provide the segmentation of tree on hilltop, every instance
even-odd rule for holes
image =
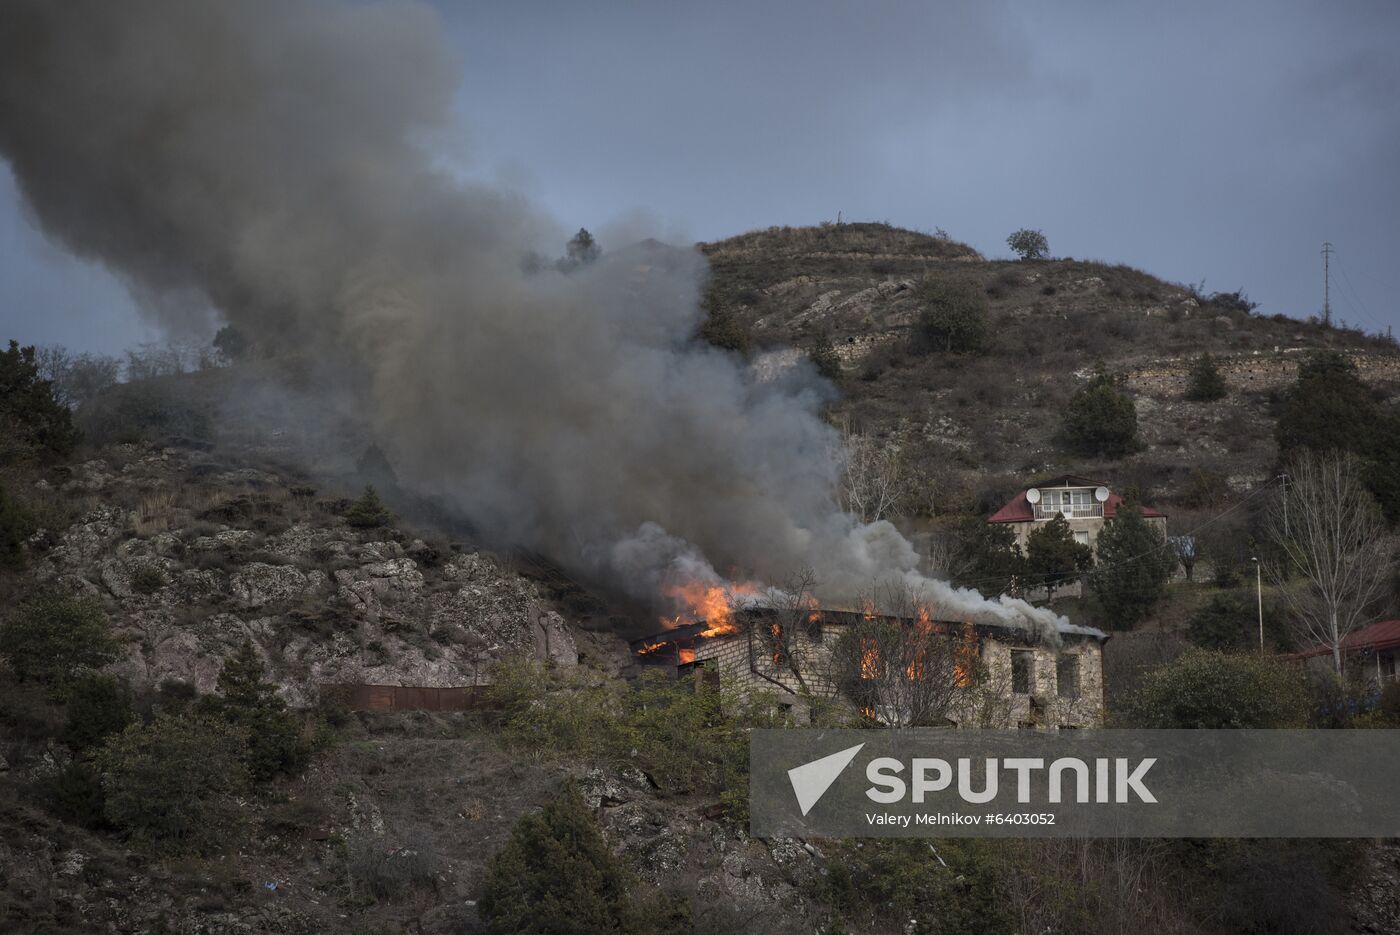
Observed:
[[[1046,258],[1048,251],[1048,240],[1040,230],[1020,229],[1008,236],[1007,241],[1008,246],[1023,260],[1038,260]]]

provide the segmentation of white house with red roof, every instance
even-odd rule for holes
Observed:
[[[1040,482],[1019,493],[987,519],[989,524],[1008,524],[1014,529],[1018,542],[1024,550],[1031,531],[1060,515],[1065,517],[1077,541],[1093,546],[1106,521],[1113,519],[1125,499],[1101,482],[1075,475],[1064,475]],[[1142,515],[1165,534],[1167,514],[1142,504]]]

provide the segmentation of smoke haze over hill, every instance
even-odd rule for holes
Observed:
[[[828,597],[848,599],[878,576],[901,576],[920,584],[946,614],[1054,623],[1054,616],[1018,601],[992,602],[917,577],[914,549],[889,523],[859,524],[835,507],[838,441],[817,414],[826,386],[805,369],[776,382],[754,382],[739,359],[693,342],[704,270],[699,254],[651,245],[621,251],[572,273],[524,270],[530,252],[562,239],[558,227],[513,192],[463,184],[438,170],[422,141],[448,122],[458,67],[431,10],[418,4],[334,5],[309,0],[76,2],[5,0],[0,46],[0,145],[34,214],[52,238],[115,271],[167,328],[213,308],[250,336],[350,367],[369,432],[391,452],[404,484],[446,497],[500,539],[542,550],[574,568],[608,577],[641,597],[654,597],[667,577],[744,576],[775,583],[810,565]]]

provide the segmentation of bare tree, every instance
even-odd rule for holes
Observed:
[[[934,609],[907,585],[900,583],[877,587],[864,601],[869,610],[861,617],[842,628],[827,657],[829,681],[869,719],[896,728],[944,724],[975,664],[973,638],[957,625],[935,620]]]
[[[51,382],[55,398],[70,409],[74,409],[101,394],[116,383],[121,370],[121,362],[113,357],[83,353],[75,355],[62,346],[40,347],[36,353],[36,363],[43,378]]]
[[[1369,621],[1374,602],[1381,596],[1390,570],[1389,547],[1379,509],[1362,482],[1362,465],[1352,454],[1303,452],[1295,458],[1288,471],[1292,480],[1286,502],[1282,499],[1271,508],[1270,534],[1284,555],[1282,566],[1269,569],[1306,639],[1330,647],[1337,674],[1343,671],[1342,644],[1346,636]],[[1293,575],[1303,579],[1297,585],[1288,582]]]
[[[747,630],[751,672],[790,689],[786,682],[790,679],[801,693],[819,696],[830,694],[829,687],[820,677],[823,657],[818,648],[821,613],[815,595],[815,573],[810,569],[803,569],[786,582],[782,588],[770,591],[762,606],[762,613],[745,614],[742,619]]]
[[[846,468],[839,493],[843,509],[865,522],[873,522],[894,515],[906,493],[909,485],[909,473],[905,470],[897,445],[847,431],[843,433]]]

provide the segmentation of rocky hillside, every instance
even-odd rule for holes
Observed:
[[[250,639],[281,699],[309,716],[323,736],[307,770],[243,801],[227,854],[212,860],[162,861],[99,826],[56,818],[52,801],[77,753],[59,739],[62,705],[0,671],[0,930],[35,932],[457,932],[474,930],[476,893],[484,867],[521,817],[554,798],[562,781],[573,777],[613,843],[647,883],[706,890],[705,912],[775,918],[787,910],[800,875],[812,872],[815,850],[789,842],[751,842],[735,824],[715,821],[713,796],[663,796],[645,772],[504,739],[497,713],[349,715],[322,688],[337,683],[460,687],[488,682],[501,660],[533,659],[575,686],[609,687],[628,658],[625,641],[588,619],[600,602],[537,559],[513,561],[392,520],[365,528],[347,520],[352,501],[312,485],[307,475],[244,465],[199,448],[125,444],[83,452],[79,460],[39,470],[26,497],[45,523],[25,543],[25,567],[0,574],[8,605],[39,592],[84,595],[97,602],[119,641],[118,657],[105,671],[126,681],[147,717],[183,711],[190,699],[213,694],[224,659]],[[394,861],[411,868],[411,877],[395,877]],[[567,712],[568,694],[547,701]]]
[[[184,682],[202,693],[212,691],[222,657],[247,638],[258,647],[287,701],[300,707],[313,704],[317,685],[342,683],[460,686],[484,682],[486,669],[503,655],[527,650],[560,665],[575,665],[580,655],[568,625],[532,585],[487,554],[424,539],[388,526],[357,530],[344,520],[349,501],[325,496],[305,481],[251,468],[228,469],[208,454],[186,449],[119,445],[37,484],[63,497],[76,516],[70,527],[36,532],[30,576],[36,585],[100,598],[127,651],[114,670],[142,686]]]
[[[1400,390],[1400,353],[1388,339],[1281,316],[1259,316],[1238,293],[1218,294],[1166,282],[1128,266],[1066,258],[1031,262],[989,261],[956,241],[871,223],[774,229],[701,245],[712,266],[711,302],[749,330],[760,365],[781,363],[825,333],[843,361],[843,399],[833,414],[853,430],[894,441],[929,482],[915,511],[986,513],[1034,476],[1072,472],[1138,486],[1153,503],[1181,500],[1194,474],[1206,470],[1239,491],[1267,477],[1277,457],[1272,434],[1273,407],[1304,352],[1321,346],[1344,350],[1383,397]],[[1074,456],[1055,442],[1062,406],[1097,364],[1124,375],[1137,403],[1143,451],[1107,463]],[[988,297],[990,342],[981,356],[919,352],[911,347],[910,331],[922,307],[919,286],[930,280],[969,286]],[[1205,350],[1214,355],[1233,393],[1216,403],[1187,403],[1183,397],[1189,362]]]

